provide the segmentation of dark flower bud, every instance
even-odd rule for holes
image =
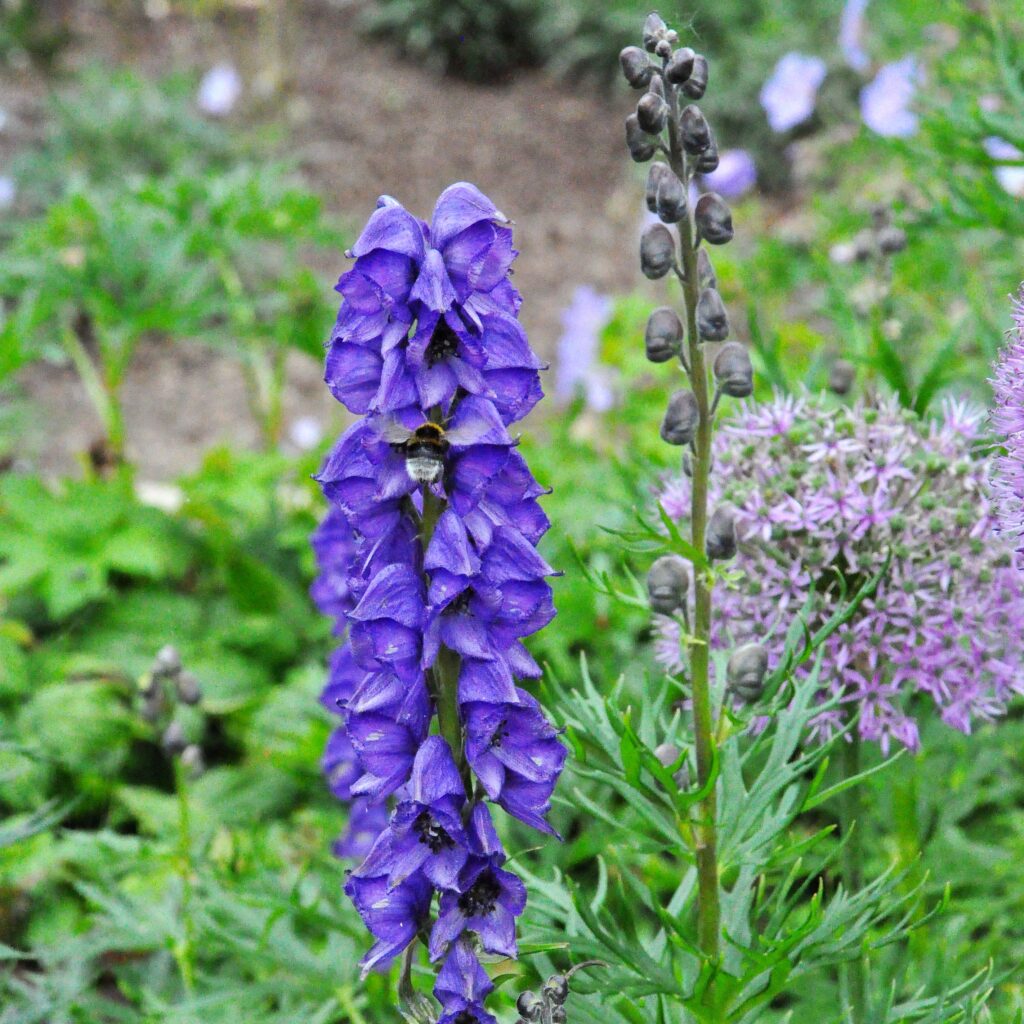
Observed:
[[[703,55],[695,54],[689,77],[682,85],[682,90],[689,98],[698,99],[703,98],[708,82],[708,64],[706,59]]]
[[[701,152],[696,161],[696,168],[699,173],[704,174],[709,174],[716,170],[720,161],[717,143],[713,130],[709,128],[709,142],[706,148]]]
[[[878,246],[881,252],[888,255],[897,253],[906,248],[907,242],[906,233],[898,227],[888,226],[879,231],[877,237]]]
[[[647,576],[647,586],[651,610],[668,616],[684,607],[689,586],[689,565],[680,555],[668,554],[657,559],[652,565]]]
[[[632,159],[636,162],[644,162],[650,159],[656,151],[656,146],[653,140],[643,130],[640,126],[636,113],[632,113],[626,119],[626,142]]]
[[[670,767],[678,761],[680,754],[680,750],[674,745],[670,743],[664,743],[657,746],[653,752],[656,758],[662,766],[666,768]]]
[[[660,74],[655,74],[649,86],[648,91],[657,95],[664,99],[666,99],[665,87]]]
[[[666,37],[657,43],[655,53],[659,58],[666,59],[671,55],[672,49],[672,45]]]
[[[754,643],[748,643],[735,650],[728,660],[726,673],[728,689],[741,701],[748,704],[756,702],[762,696],[768,663],[767,653],[761,645]]]
[[[700,340],[716,342],[723,341],[729,336],[729,320],[724,304],[718,291],[713,288],[706,288],[700,293],[696,313],[696,319]]]
[[[852,363],[842,359],[838,359],[830,366],[828,384],[830,390],[837,395],[846,395],[852,389],[856,375],[856,369]]]
[[[180,671],[182,666],[181,656],[177,648],[172,645],[165,645],[158,652],[154,660],[153,668],[154,674],[163,675],[174,675]]]
[[[567,1013],[564,1006],[554,1006],[550,1012],[550,1019],[553,1024],[567,1024]]]
[[[158,686],[154,686],[145,696],[141,712],[143,719],[154,724],[159,720],[165,708],[164,694],[162,688]]]
[[[684,108],[680,115],[679,126],[683,146],[687,153],[694,155],[700,154],[707,148],[711,141],[710,128],[701,110],[696,105],[692,104]]]
[[[174,755],[180,754],[185,749],[187,742],[181,725],[176,721],[172,721],[167,727],[164,732],[161,741],[162,746],[167,753]]]
[[[684,331],[682,323],[677,313],[670,307],[660,307],[652,312],[648,320],[645,332],[645,346],[647,359],[654,363],[666,362],[678,354]]]
[[[550,1003],[556,1006],[560,1006],[565,1003],[569,993],[569,986],[567,978],[564,975],[556,974],[547,979],[542,988],[542,994]]]
[[[194,674],[188,671],[182,671],[176,679],[176,689],[179,700],[187,705],[195,705],[201,700],[201,689],[198,680]]]
[[[525,1019],[529,1021],[534,1021],[539,1020],[543,1011],[543,1000],[538,994],[532,991],[524,991],[517,997],[516,1007],[519,1014]]]
[[[672,173],[668,165],[661,161],[655,161],[650,164],[647,178],[645,198],[648,210],[652,213],[657,213],[657,197],[658,187],[664,175]]]
[[[729,242],[733,236],[733,228],[731,212],[722,198],[717,193],[712,192],[701,195],[695,207],[695,220],[699,235],[711,244],[720,245]]]
[[[869,259],[875,253],[875,237],[873,232],[868,229],[862,229],[854,238],[853,243],[853,251],[855,260],[859,262],[863,262]]]
[[[724,394],[734,398],[744,398],[750,396],[753,390],[753,372],[749,355],[745,347],[737,342],[730,342],[723,346],[715,358],[713,366],[714,377],[719,390]]]
[[[634,46],[625,47],[620,53],[619,58],[623,75],[630,86],[637,89],[645,88],[651,80],[654,68],[647,55],[641,48]]]
[[[691,443],[695,437],[700,417],[696,398],[691,391],[679,390],[672,394],[660,430],[660,435],[665,442],[675,445],[686,445]]]
[[[644,231],[641,237],[640,250],[641,270],[647,278],[654,280],[665,276],[673,266],[675,257],[675,241],[670,231],[662,224],[650,224]]]
[[[195,744],[188,744],[181,753],[181,763],[192,776],[196,777],[202,774],[205,769],[205,764],[201,748]]]
[[[642,38],[644,47],[648,52],[654,53],[658,43],[665,35],[667,28],[666,24],[657,12],[651,12],[645,19]]]
[[[670,84],[681,85],[689,78],[694,63],[695,53],[690,47],[683,47],[674,51],[670,60],[665,69],[665,75]]]
[[[636,110],[639,125],[644,132],[653,135],[660,133],[664,128],[667,121],[669,109],[665,99],[656,92],[648,90],[638,103]]]
[[[709,560],[728,560],[735,556],[737,549],[737,538],[734,512],[730,506],[724,505],[715,509],[708,522],[706,534],[705,549]]]
[[[697,252],[697,270],[698,284],[701,289],[717,287],[717,278],[707,250],[701,247]]]
[[[687,207],[687,199],[686,190],[681,181],[670,169],[659,179],[656,200],[656,212],[662,221],[668,223],[677,223],[686,215]]]

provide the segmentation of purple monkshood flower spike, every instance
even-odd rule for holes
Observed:
[[[427,929],[437,893],[437,916],[428,942],[431,960],[445,959],[435,988],[444,1024],[495,1024],[482,1002],[493,987],[472,950],[516,956],[516,920],[527,903],[525,885],[504,866],[506,858],[490,815],[490,802],[548,834],[551,797],[567,752],[537,702],[516,681],[539,677],[540,669],[521,642],[554,617],[548,577],[555,573],[535,549],[550,523],[537,502],[543,494],[507,429],[541,398],[537,360],[517,319],[520,299],[507,278],[514,255],[509,222],[475,187],[461,182],[441,195],[429,225],[384,196],[350,253],[356,263],[338,282],[343,301],[329,345],[326,379],[335,395],[361,418],[341,436],[317,477],[332,509],[312,539],[321,569],[312,594],[324,612],[334,617],[343,643],[332,657],[322,704],[344,721],[329,739],[323,765],[334,795],[350,802],[350,833],[334,847],[340,855],[364,855],[344,887],[376,941],[364,960],[364,970],[385,967]]]

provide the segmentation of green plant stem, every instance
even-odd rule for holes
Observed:
[[[186,993],[191,996],[194,990],[195,973],[194,954],[194,924],[192,916],[192,877],[193,873],[191,821],[188,788],[187,771],[180,758],[174,757],[175,786],[178,808],[178,847],[176,860],[181,886],[181,902],[182,938],[175,946],[175,957]]]
[[[111,374],[101,375],[87,349],[83,339],[75,327],[67,325],[62,333],[62,343],[82,383],[88,397],[103,427],[105,438],[112,455],[118,463],[123,462],[126,436],[118,383],[111,379]]]
[[[855,894],[863,888],[862,806],[860,784],[846,787],[840,795],[840,811],[842,834],[844,841],[841,864],[842,881],[849,895]],[[865,958],[862,952],[854,959],[841,967],[841,981],[844,999],[850,1024],[866,1024],[867,982]],[[848,779],[860,773],[861,741],[856,726],[852,731],[848,742],[842,743],[842,769],[844,778]]]
[[[711,456],[712,421],[707,368],[696,322],[699,287],[696,256],[698,239],[689,213],[679,224],[685,304],[689,377],[700,415],[692,462],[691,542],[698,551],[704,552],[708,510],[708,486]],[[707,573],[695,565],[694,596],[694,629],[689,651],[693,714],[698,782],[703,788],[710,779],[715,763],[715,739],[709,675],[710,632],[712,608],[712,583]],[[713,785],[699,807],[696,857],[698,876],[698,940],[700,949],[710,961],[717,961],[720,951],[721,914],[719,873],[717,851],[717,790]],[[669,91],[670,114],[669,118],[670,166],[686,187],[689,179],[688,168],[681,147],[678,129],[678,103],[675,87]]]

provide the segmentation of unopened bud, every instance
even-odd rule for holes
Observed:
[[[686,190],[679,178],[670,170],[666,169],[666,173],[661,176],[656,197],[656,212],[662,221],[668,223],[678,223],[687,213],[687,199]]]
[[[656,135],[663,130],[667,121],[669,109],[665,99],[655,91],[647,91],[637,104],[636,113],[640,128],[649,135]]]
[[[714,360],[713,373],[718,389],[724,394],[734,398],[745,398],[751,395],[753,390],[753,372],[750,358],[745,346],[737,342],[729,342],[722,347]]]
[[[689,78],[693,67],[695,52],[689,47],[683,47],[674,51],[670,60],[665,69],[665,75],[670,84],[681,85]]]
[[[640,250],[641,271],[648,278],[654,280],[665,276],[674,265],[675,253],[675,241],[669,229],[662,224],[651,224],[646,227],[641,235]]]
[[[700,293],[696,313],[696,319],[700,340],[713,342],[724,341],[729,335],[729,320],[724,304],[717,289],[707,288]]]
[[[846,395],[852,389],[856,375],[856,369],[854,365],[846,360],[838,359],[830,366],[828,384],[830,390],[837,395]]]
[[[619,57],[622,72],[629,85],[636,89],[646,88],[651,79],[654,68],[644,50],[635,46],[628,46],[621,51]]]
[[[194,674],[188,671],[181,672],[176,681],[176,689],[179,700],[184,703],[190,705],[197,704],[201,698],[201,689],[198,680]]]
[[[699,235],[711,244],[720,245],[729,242],[733,236],[733,228],[731,212],[727,204],[717,193],[709,192],[700,196],[695,207],[695,220]]]
[[[181,753],[185,749],[187,742],[181,725],[176,721],[172,721],[165,730],[161,739],[161,743],[165,751],[170,754],[176,755]]]
[[[707,526],[705,548],[708,558],[713,561],[718,560],[728,560],[735,556],[737,549],[737,538],[734,511],[729,505],[722,505],[715,509],[710,518]]]
[[[713,130],[709,129],[709,142],[707,147],[701,152],[696,161],[696,170],[702,174],[710,174],[718,168],[720,160],[716,139]]]
[[[160,719],[165,707],[165,702],[162,687],[156,685],[151,688],[147,694],[146,692],[141,712],[143,719],[154,724]]]
[[[878,246],[881,252],[888,255],[898,253],[907,247],[907,235],[900,227],[888,226],[878,232],[877,239]]]
[[[195,744],[188,744],[181,753],[181,763],[192,776],[196,777],[202,774],[205,769],[205,764],[201,748]]]
[[[748,704],[756,702],[762,696],[768,663],[767,651],[758,643],[748,643],[736,649],[729,658],[726,672],[728,689],[741,701]]]
[[[666,362],[678,354],[684,331],[682,323],[677,313],[670,307],[660,307],[652,312],[648,320],[645,332],[645,347],[647,359],[654,363]]]
[[[653,611],[661,614],[670,615],[685,606],[689,583],[690,570],[688,564],[679,554],[667,554],[659,558],[652,564],[647,576],[647,587],[650,605]]]
[[[875,253],[875,235],[870,229],[862,229],[855,237],[853,241],[854,253],[855,260],[859,262],[863,262],[869,259]]]
[[[692,392],[687,390],[678,390],[672,394],[660,430],[660,435],[665,442],[674,445],[686,445],[691,443],[695,437],[700,418],[699,410],[696,399]]]
[[[543,1011],[543,999],[536,993],[532,991],[524,991],[518,996],[516,1004],[517,1012],[525,1019],[529,1021],[534,1021],[539,1020]]]
[[[704,151],[710,143],[711,139],[709,126],[702,112],[694,103],[684,108],[680,115],[679,122],[680,133],[683,146],[688,154],[697,155]]]
[[[717,278],[707,250],[703,248],[699,248],[697,254],[697,274],[699,287],[702,289],[709,288],[717,288]]]
[[[703,55],[695,54],[689,76],[682,86],[682,91],[690,98],[699,100],[704,95],[708,81],[708,64],[706,59]]]
[[[656,151],[656,145],[650,136],[646,134],[640,126],[636,113],[632,113],[626,119],[626,142],[632,159],[636,162],[644,162],[650,159]]]
[[[657,43],[655,53],[659,58],[666,59],[671,55],[672,49],[672,45],[666,37]]]
[[[655,161],[650,164],[647,179],[645,197],[648,210],[652,213],[657,213],[657,199],[658,187],[664,175],[672,173],[668,165],[661,161]]]
[[[181,657],[177,648],[172,645],[165,645],[158,652],[154,660],[153,668],[154,674],[165,675],[173,675],[181,671],[182,664]]]
[[[651,12],[646,18],[643,27],[642,41],[645,49],[649,52],[654,53],[658,43],[665,35],[667,27],[663,19],[655,12]]]
[[[546,980],[542,987],[542,995],[552,1004],[556,1006],[560,1006],[565,1003],[569,993],[569,986],[567,978],[563,975],[557,973]]]
[[[553,1006],[550,1012],[550,1019],[553,1024],[567,1024],[567,1013],[564,1006]]]

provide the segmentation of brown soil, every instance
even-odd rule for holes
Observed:
[[[356,33],[358,8],[315,0],[285,0],[288,12],[282,49],[269,45],[258,12],[239,9],[202,22],[174,14],[155,22],[139,15],[138,5],[121,0],[120,4],[70,3],[76,43],[65,59],[71,68],[99,60],[127,64],[148,75],[204,68],[227,58],[240,67],[249,89],[239,117],[283,123],[284,152],[297,161],[311,188],[324,195],[328,208],[354,226],[367,217],[379,193],[392,193],[417,214],[427,217],[438,192],[455,179],[475,181],[517,224],[516,282],[526,298],[521,317],[538,351],[551,358],[561,328],[560,314],[576,286],[584,282],[614,292],[632,287],[639,200],[623,152],[620,125],[630,99],[621,93],[611,101],[584,87],[570,87],[541,73],[524,74],[504,86],[475,86],[440,78]],[[125,388],[130,453],[145,478],[165,478],[196,466],[203,450],[218,442],[249,446],[257,440],[240,373],[231,361],[190,345],[143,347]],[[25,373],[22,382],[39,409],[38,464],[47,472],[68,471],[96,433],[95,421],[71,371],[38,366]],[[0,139],[0,158],[41,131],[46,82],[30,72],[0,76],[10,128]],[[320,381],[320,367],[298,357],[292,363],[287,404],[289,418],[311,414],[331,432],[343,422]],[[270,100],[255,98],[259,83],[275,78],[277,68],[288,69],[284,85]],[[334,265],[320,268],[327,278],[345,268],[341,252]]]

